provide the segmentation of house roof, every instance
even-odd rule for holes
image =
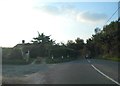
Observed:
[[[26,43],[22,44],[18,44],[12,48],[16,49],[19,49],[23,47],[28,47],[32,45],[31,43]]]

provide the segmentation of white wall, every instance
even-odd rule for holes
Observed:
[[[0,86],[2,83],[2,48],[0,46]]]

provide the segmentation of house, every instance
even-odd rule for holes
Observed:
[[[30,50],[32,46],[32,44],[30,43],[21,43],[23,44],[18,44],[12,48],[15,50],[20,50],[21,53],[24,60],[25,59],[27,62],[29,58],[29,56]]]

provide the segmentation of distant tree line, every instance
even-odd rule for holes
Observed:
[[[32,58],[36,58],[37,56],[42,57],[48,57],[61,58],[62,56],[65,57],[72,57],[77,58],[79,56],[81,48],[82,50],[84,46],[84,41],[82,39],[78,38],[75,40],[77,42],[70,41],[69,40],[67,44],[61,43],[62,44],[56,43],[51,38],[50,40],[50,36],[45,36],[44,33],[41,33],[41,35],[38,31],[38,37],[34,38],[33,38],[32,42],[33,44],[31,49],[29,50],[31,51],[30,55]]]
[[[98,28],[95,29],[95,33],[91,38],[87,39],[86,43],[84,43],[83,39],[78,38],[74,41],[72,40],[68,40],[68,42],[66,44],[62,43],[55,43],[55,41],[48,36],[47,36],[43,33],[40,34],[38,31],[38,37],[33,38],[32,43],[28,44],[29,46],[25,45],[23,41],[23,43],[25,46],[23,47],[23,51],[26,52],[29,50],[30,52],[30,57],[33,58],[41,57],[44,58],[52,58],[50,57],[59,58],[64,57],[75,58],[75,59],[79,57],[81,58],[82,57],[95,58],[120,58],[120,50],[119,52],[120,44],[120,22],[118,21],[112,21],[109,25],[105,25],[102,30]],[[21,51],[20,49],[16,49],[12,48],[13,49],[3,49],[3,57],[7,58],[8,56],[14,58],[20,57],[19,58],[22,56]]]

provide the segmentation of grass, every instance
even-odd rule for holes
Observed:
[[[35,59],[32,58],[31,57],[27,63],[24,59],[20,58],[22,59],[2,59],[2,64],[4,65],[5,64],[18,65],[24,65],[29,64]]]
[[[113,57],[111,58],[104,58],[105,60],[109,60],[113,61],[120,62],[120,58]]]
[[[95,58],[99,59],[110,60],[111,61],[120,62],[120,58],[119,57],[115,57],[106,55],[104,56],[99,56]]]

